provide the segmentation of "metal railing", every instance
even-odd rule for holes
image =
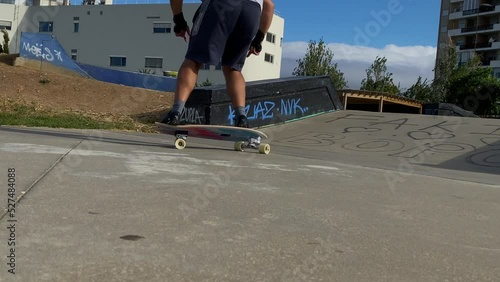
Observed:
[[[486,42],[488,43],[484,43],[470,44],[460,45],[460,50],[474,49],[477,48],[488,48],[492,47],[492,43],[490,42]]]
[[[463,33],[467,32],[480,31],[490,30],[494,28],[494,24],[487,24],[489,25],[485,25],[479,26],[462,28],[461,31]]]
[[[495,6],[485,6],[475,9],[465,10],[462,12],[463,16],[477,14],[477,13],[490,12],[495,10]]]

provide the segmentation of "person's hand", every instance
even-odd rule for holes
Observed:
[[[264,39],[264,33],[259,30],[258,30],[256,35],[251,43],[247,56],[248,58],[251,54],[258,55],[259,55],[262,50],[262,44],[261,44]]]
[[[181,37],[184,38],[185,41],[187,41],[187,36],[190,35],[190,30],[185,19],[184,18],[182,11],[181,13],[174,15],[173,22],[174,20],[174,33],[175,33],[177,37]]]

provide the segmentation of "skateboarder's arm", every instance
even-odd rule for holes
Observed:
[[[272,22],[273,17],[274,13],[274,6],[275,6],[272,0],[263,0],[263,6],[262,13],[260,21],[260,26],[259,30],[266,34]]]
[[[182,10],[183,0],[170,0],[170,4],[172,11],[173,15],[176,15],[182,12]]]

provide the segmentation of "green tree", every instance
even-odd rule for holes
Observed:
[[[10,41],[8,32],[4,29],[2,30],[4,42],[3,45],[3,52],[7,54],[11,53],[9,51],[9,41]]]
[[[478,115],[484,115],[499,114],[497,103],[500,99],[500,81],[491,75],[492,71],[490,68],[480,68],[482,67],[467,68],[462,66],[453,73],[450,79],[447,94],[444,98],[444,102],[451,103],[473,112]]]
[[[431,83],[426,79],[423,82],[421,76],[419,76],[416,83],[411,86],[411,87],[401,94],[403,96],[409,98],[418,100],[424,102],[429,103],[433,102],[433,92]]]
[[[498,114],[499,109],[497,104],[500,99],[500,81],[492,76],[492,68],[482,68],[480,56],[474,55],[465,62],[461,62],[453,44],[450,41],[443,51],[443,54],[437,62],[435,67],[436,77],[432,84],[432,102],[442,102],[451,103],[480,115]]]
[[[331,77],[335,89],[342,89],[347,86],[347,82],[344,77],[344,73],[340,72],[338,68],[338,63],[332,63],[334,55],[332,51],[328,47],[323,40],[323,37],[317,42],[310,40],[307,51],[304,58],[297,60],[298,65],[294,68],[293,75],[298,76],[321,76],[326,75]]]
[[[453,93],[450,93],[452,80],[456,80],[457,77],[462,77],[472,70],[480,66],[481,62],[480,58],[476,54],[466,62],[460,62],[459,55],[456,50],[456,47],[450,40],[444,48],[443,53],[440,58],[436,63],[434,70],[436,77],[433,81],[431,86],[432,90],[432,102],[443,102]]]
[[[366,78],[362,80],[361,85],[361,90],[365,90],[383,92],[387,92],[393,94],[397,94],[400,92],[399,87],[394,84],[392,76],[393,74],[387,71],[387,67],[386,65],[387,59],[384,57],[380,58],[381,57],[377,56],[374,62],[366,71]]]

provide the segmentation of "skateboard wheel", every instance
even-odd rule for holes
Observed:
[[[238,151],[243,151],[243,147],[244,143],[243,141],[237,141],[239,142],[235,142],[234,147],[235,150]]]
[[[182,139],[176,139],[175,143],[175,147],[180,150],[185,148],[186,146],[186,141]]]
[[[259,152],[259,153],[264,154],[269,154],[270,150],[270,145],[268,144],[260,144],[258,148]]]

